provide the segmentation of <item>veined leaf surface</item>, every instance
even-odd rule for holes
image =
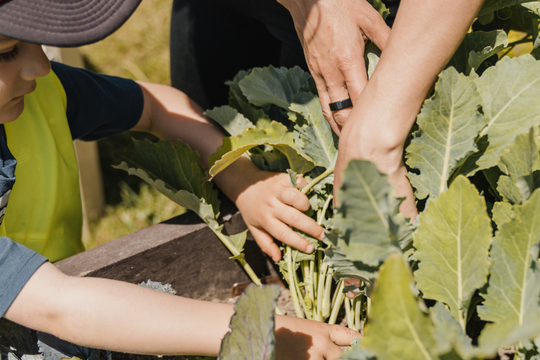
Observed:
[[[248,100],[253,104],[259,106],[264,106],[269,104],[273,104],[285,109],[287,109],[294,98],[310,79],[311,75],[303,70],[299,67],[294,67],[290,69],[284,67],[278,68],[271,66],[264,68],[256,68],[252,70],[250,74],[244,77],[239,83],[240,88]]]
[[[337,236],[328,238],[345,253],[350,261],[359,261],[369,266],[378,266],[391,252],[400,251],[399,240],[400,227],[398,223],[399,215],[398,211],[399,203],[392,195],[394,190],[386,181],[386,176],[379,173],[375,164],[368,161],[356,160],[351,160],[343,173],[343,184],[338,194],[340,205],[335,215],[334,220],[337,230]]]
[[[158,190],[181,205],[194,211],[192,207],[196,207],[198,202],[182,194],[181,190],[194,195],[197,199],[203,199],[213,208],[215,213],[219,213],[219,205],[218,194],[211,183],[203,183],[204,171],[198,162],[199,154],[187,145],[181,142],[161,141],[155,143],[148,140],[139,141],[134,140],[132,145],[122,150],[118,159],[123,162],[115,167],[138,176],[155,186]]]
[[[209,110],[207,110],[204,114],[210,117],[225,129],[230,135],[234,136],[242,133],[245,129],[250,128],[255,126],[251,121],[246,118],[235,109],[229,106],[222,106]]]
[[[218,360],[273,360],[275,356],[275,314],[276,302],[279,295],[279,286],[257,286],[251,285],[238,300],[235,306],[235,313],[231,319],[230,327],[232,331],[226,334],[222,341]]]
[[[482,320],[493,322],[493,324],[488,324],[481,335],[481,341],[488,343],[508,336],[511,332],[524,327],[537,325],[539,321],[540,310],[538,301],[540,294],[540,272],[538,268],[538,259],[540,236],[540,191],[535,191],[527,202],[522,205],[515,205],[512,218],[498,225],[499,229],[495,236],[490,254],[490,278],[483,305],[477,309]]]
[[[484,61],[504,48],[508,45],[508,39],[506,33],[500,29],[487,32],[479,31],[468,33],[454,54],[448,65],[456,68],[456,70],[467,75],[470,73],[471,69],[477,69],[482,63]]]
[[[311,93],[301,92],[295,98],[289,109],[302,115],[309,124],[301,127],[296,125],[295,130],[299,132],[299,135],[303,143],[302,149],[313,161],[318,166],[324,167],[326,169],[334,167],[337,156],[337,138],[322,113],[319,98]]]
[[[261,145],[270,145],[279,150],[287,157],[292,170],[298,173],[302,174],[312,168],[311,160],[304,154],[296,148],[293,138],[293,134],[289,132],[285,126],[277,122],[272,122],[268,127],[262,128],[252,128],[248,129],[236,136],[225,138],[222,145],[215,154],[211,155],[209,159],[210,168],[209,172],[212,177],[216,175],[241,156],[247,151],[254,147]]]
[[[459,175],[447,191],[440,194],[440,198],[431,200],[421,216],[417,231],[413,236],[414,245],[417,250],[414,256],[420,261],[419,268],[415,273],[418,288],[423,294],[424,298],[438,300],[448,305],[454,318],[458,321],[462,328],[466,329],[467,313],[471,299],[475,291],[486,283],[488,274],[488,255],[492,234],[490,220],[487,214],[485,202],[476,189],[465,177]]]
[[[428,196],[438,197],[441,192],[446,190],[448,179],[452,172],[458,165],[460,160],[477,150],[474,143],[479,131],[487,124],[484,118],[477,110],[481,100],[473,80],[459,73],[454,68],[448,68],[441,73],[434,97],[426,101],[417,120],[419,130],[413,134],[414,137],[407,149],[407,165],[420,170],[420,175],[410,173],[408,175],[412,184],[416,189],[416,197],[422,199]]]
[[[368,325],[364,338],[361,343],[361,347],[370,351],[376,355],[377,359],[386,360],[401,360],[438,359],[435,339],[433,335],[434,327],[428,314],[421,310],[418,299],[412,294],[413,279],[410,269],[400,254],[393,254],[383,264],[379,277],[372,294],[372,306]]]
[[[501,154],[507,146],[513,142],[518,134],[528,132],[530,128],[540,122],[540,76],[540,61],[536,61],[531,55],[524,55],[516,58],[504,58],[494,66],[487,69],[480,78],[476,79],[477,87],[483,100],[483,111],[488,121],[487,125],[480,133],[480,138],[487,135],[488,143],[487,148],[477,162],[479,169],[486,169],[499,164]]]

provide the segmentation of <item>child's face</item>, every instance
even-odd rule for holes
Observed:
[[[34,91],[36,87],[36,78],[44,76],[48,74],[50,70],[50,64],[40,45],[33,44],[16,40],[0,35],[0,124],[8,123],[17,119],[21,114],[24,109],[24,96]]]

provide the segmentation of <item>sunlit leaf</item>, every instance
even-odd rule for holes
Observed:
[[[223,360],[272,360],[275,356],[275,314],[276,302],[279,295],[279,286],[257,286],[251,285],[237,301],[235,308],[235,313],[231,319],[230,327],[231,331],[223,338],[218,359]]]
[[[307,122],[305,126],[296,126],[295,129],[299,134],[300,139],[302,140],[302,149],[313,161],[318,166],[326,168],[334,167],[337,156],[337,146],[338,140],[322,113],[319,98],[311,93],[301,92],[295,98],[289,109],[302,115]]]
[[[252,128],[248,129],[236,136],[225,138],[222,146],[218,149],[216,153],[210,156],[209,160],[210,168],[209,172],[211,176],[215,176],[220,172],[250,149],[260,145],[270,145],[284,154],[288,159],[292,170],[298,173],[304,173],[307,168],[312,168],[311,159],[296,148],[293,138],[293,134],[287,130],[285,126],[277,122],[272,122],[269,127],[263,128]]]
[[[222,106],[209,110],[207,110],[204,114],[211,118],[223,127],[229,134],[234,136],[239,134],[248,128],[256,126],[250,121],[246,118],[235,109],[231,107],[227,106]]]
[[[486,283],[488,274],[488,254],[492,235],[491,222],[487,215],[485,202],[476,189],[465,177],[459,176],[450,187],[448,191],[441,193],[440,198],[431,200],[420,218],[417,232],[413,235],[414,246],[417,250],[414,255],[419,261],[418,269],[415,273],[418,288],[425,298],[437,300],[442,302],[449,306],[452,314],[464,330],[468,319],[467,313],[471,299],[475,291]]]
[[[513,142],[518,134],[527,133],[531,127],[540,124],[540,72],[540,61],[536,61],[531,55],[525,55],[515,58],[504,58],[494,66],[487,69],[480,78],[476,79],[477,87],[483,100],[483,112],[488,121],[487,125],[480,133],[480,137],[487,136],[488,144],[483,155],[477,160],[478,169],[485,169],[497,165],[500,161],[500,156],[507,146]]]
[[[488,324],[482,333],[481,340],[485,343],[490,343],[504,338],[513,332],[523,327],[535,326],[539,323],[540,309],[538,301],[540,294],[540,272],[538,268],[538,259],[540,236],[540,191],[535,191],[528,201],[521,205],[515,205],[513,209],[513,216],[510,220],[506,219],[502,224],[497,224],[499,229],[495,236],[490,254],[490,278],[484,303],[478,309],[478,313],[483,320],[493,322]]]
[[[359,261],[369,266],[377,266],[392,252],[400,251],[399,236],[400,228],[399,202],[393,197],[393,189],[386,181],[386,176],[379,173],[374,163],[360,160],[351,160],[343,174],[343,184],[338,193],[340,204],[334,216],[334,221],[338,231],[336,237],[328,237],[334,244],[345,253],[350,261]]]
[[[452,67],[441,73],[440,78],[436,86],[434,97],[426,101],[417,120],[419,128],[413,135],[413,139],[407,149],[407,163],[410,167],[420,170],[420,175],[410,173],[408,175],[413,186],[416,190],[416,197],[422,199],[428,196],[438,197],[441,192],[446,190],[448,180],[453,171],[467,155],[473,153],[477,149],[474,143],[479,131],[485,126],[486,122],[482,115],[478,112],[478,105],[482,103],[473,80],[458,73]]]
[[[400,254],[394,254],[389,257],[383,265],[372,295],[372,306],[368,326],[365,332],[365,336],[361,343],[361,347],[366,349],[375,354],[377,359],[400,360],[438,359],[436,348],[437,344],[433,334],[434,327],[429,315],[422,310],[419,305],[419,299],[412,293],[413,279],[410,269]]]

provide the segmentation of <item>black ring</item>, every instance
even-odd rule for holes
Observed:
[[[350,98],[344,100],[331,103],[329,105],[331,111],[338,111],[353,106],[353,104]]]

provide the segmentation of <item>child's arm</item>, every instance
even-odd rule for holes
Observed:
[[[323,237],[323,229],[312,219],[301,212],[309,209],[308,198],[296,189],[290,187],[288,175],[262,171],[246,157],[242,157],[215,177],[215,181],[228,197],[234,201],[242,214],[243,218],[262,250],[277,261],[282,257],[279,248],[274,242],[272,237],[305,252],[312,252],[314,246],[290,229],[290,226],[305,232],[316,238]],[[180,140],[186,143],[200,154],[205,166],[209,166],[206,159],[221,146],[225,135],[217,125],[203,115],[202,109],[184,94],[180,91],[168,86],[139,82],[144,94],[144,109],[140,120],[133,130],[150,132],[163,139]],[[305,184],[301,178],[300,185]]]
[[[200,301],[162,293],[139,286],[123,282],[97,278],[80,278],[70,277],[62,273],[52,264],[46,262],[34,273],[5,314],[6,318],[27,327],[52,334],[60,338],[80,345],[117,351],[144,354],[184,354],[217,356],[221,341],[227,331],[233,307],[226,304]],[[348,345],[353,338],[359,334],[340,326],[333,326],[313,321],[281,316],[276,319],[277,354],[280,359],[304,359],[307,351],[316,359],[337,358],[341,352],[339,345]]]

